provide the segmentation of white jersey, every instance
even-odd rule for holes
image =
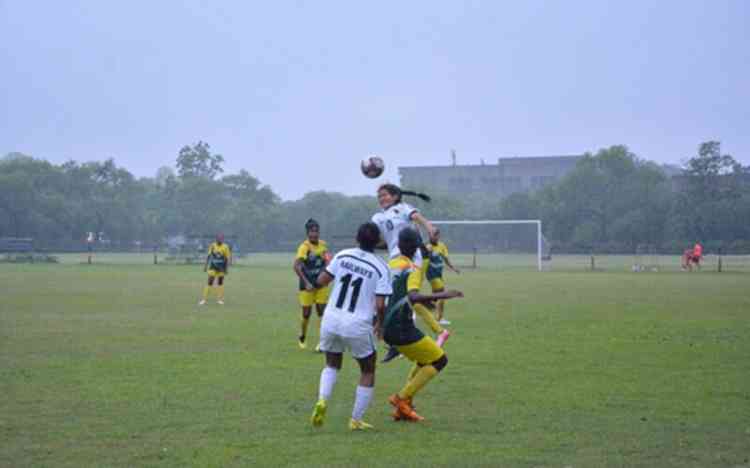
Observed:
[[[373,215],[372,220],[380,229],[381,235],[387,246],[390,258],[394,258],[400,255],[400,251],[398,247],[398,241],[399,233],[404,229],[412,226],[411,216],[419,210],[405,203],[401,202],[392,206]]]
[[[389,269],[383,260],[372,253],[356,248],[344,250],[336,254],[325,270],[335,279],[324,314],[321,326],[321,333],[325,332],[346,337],[356,336],[365,333],[372,333],[373,319],[375,312],[376,296],[389,296],[392,292],[392,288]]]

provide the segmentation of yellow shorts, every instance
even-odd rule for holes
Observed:
[[[225,273],[216,270],[210,269],[208,271],[208,276],[211,277],[216,277],[216,278],[225,276]]]
[[[445,284],[442,278],[434,278],[431,280],[429,280],[431,287],[433,292],[445,289]]]
[[[330,292],[330,286],[325,286],[327,287],[311,290],[313,291],[304,290],[299,292],[299,302],[302,307],[309,307],[314,304],[318,304],[322,305],[327,304]]]
[[[439,359],[444,355],[444,351],[437,344],[432,338],[426,336],[418,341],[407,345],[397,345],[395,348],[410,360],[421,365],[427,365]]]

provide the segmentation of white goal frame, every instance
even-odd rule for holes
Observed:
[[[485,224],[496,225],[505,224],[509,225],[516,224],[535,224],[537,228],[537,267],[539,272],[543,271],[542,262],[542,222],[538,219],[521,219],[519,220],[455,220],[451,221],[447,220],[440,220],[430,221],[434,225],[480,225]]]

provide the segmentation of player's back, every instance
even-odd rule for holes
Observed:
[[[322,326],[330,331],[344,336],[357,334],[371,329],[375,310],[375,299],[377,295],[388,296],[391,291],[390,276],[388,268],[382,260],[372,253],[358,248],[353,248],[338,252],[326,269],[329,274],[334,277],[334,283],[324,315]]]

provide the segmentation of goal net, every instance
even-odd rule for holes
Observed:
[[[542,224],[540,220],[481,220],[465,221],[432,221],[432,224],[440,229],[441,239],[448,247],[451,261],[460,268],[473,268],[507,270],[544,270],[550,255],[549,247],[542,233]]]

